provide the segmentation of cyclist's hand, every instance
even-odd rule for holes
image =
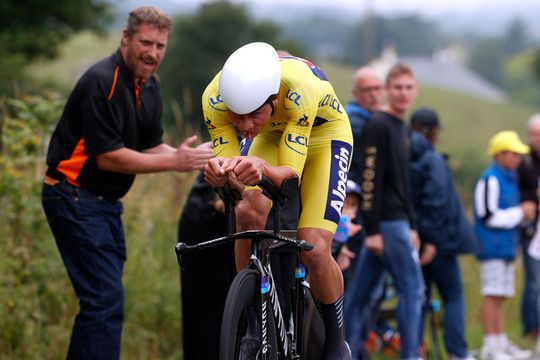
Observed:
[[[195,135],[188,138],[176,149],[175,156],[175,164],[176,162],[175,170],[183,172],[186,171],[200,170],[204,169],[208,161],[213,155],[212,144],[204,143],[194,148],[198,137]]]
[[[246,185],[255,185],[259,184],[262,180],[263,170],[262,170],[266,160],[253,156],[239,156],[233,158],[226,169],[226,171],[232,171],[240,182]]]
[[[384,245],[383,238],[381,234],[375,234],[373,235],[367,236],[365,240],[365,245],[368,250],[372,252],[376,255],[378,256],[382,256],[384,249]]]
[[[225,166],[228,166],[230,159],[220,158],[211,158],[206,164],[204,174],[206,182],[215,187],[223,187],[227,182],[229,174],[225,170]]]

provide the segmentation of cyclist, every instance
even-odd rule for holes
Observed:
[[[340,218],[346,191],[347,174],[352,152],[352,135],[349,120],[330,83],[323,72],[309,61],[292,56],[279,57],[275,49],[269,44],[257,42],[245,45],[234,52],[207,87],[202,98],[206,126],[213,141],[215,157],[205,167],[205,179],[214,186],[222,186],[226,183],[241,190],[243,198],[236,206],[238,231],[263,229],[271,204],[256,185],[261,181],[263,175],[277,185],[290,176],[297,176],[301,185],[301,212],[298,228],[298,237],[315,245],[314,250],[302,254],[303,260],[309,271],[311,288],[324,322],[326,332],[325,359],[350,359],[350,352],[344,338],[343,309],[343,280],[341,271],[331,255],[331,243]],[[248,241],[237,241],[235,248],[237,270],[246,267],[249,261],[250,245]],[[246,139],[254,139],[247,156],[240,156],[235,126]]]

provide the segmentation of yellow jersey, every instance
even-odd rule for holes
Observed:
[[[259,156],[275,166],[286,166],[292,168],[301,179],[302,214],[300,218],[299,228],[306,226],[322,228],[334,231],[340,216],[344,200],[348,168],[352,154],[352,133],[348,117],[325,74],[317,66],[306,60],[292,56],[280,57],[281,69],[281,80],[277,105],[273,114],[267,123],[255,137],[249,151],[249,155]],[[214,145],[214,155],[229,158],[240,155],[240,146],[235,129],[229,118],[228,109],[220,97],[219,90],[220,73],[218,73],[204,91],[202,98],[204,120]],[[329,222],[322,226],[321,217]]]

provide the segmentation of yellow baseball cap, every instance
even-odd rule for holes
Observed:
[[[488,147],[488,154],[492,156],[496,154],[504,151],[508,151],[519,154],[526,154],[530,152],[529,146],[523,143],[515,131],[501,131],[497,133],[490,139]]]

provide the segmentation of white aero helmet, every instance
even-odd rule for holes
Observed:
[[[272,46],[266,43],[260,42],[254,42],[241,47],[231,54],[225,63],[221,73],[219,85],[219,91],[224,103],[233,112],[240,115],[247,114],[256,110],[264,104],[272,94],[278,94],[281,78],[281,67],[278,54]]]

